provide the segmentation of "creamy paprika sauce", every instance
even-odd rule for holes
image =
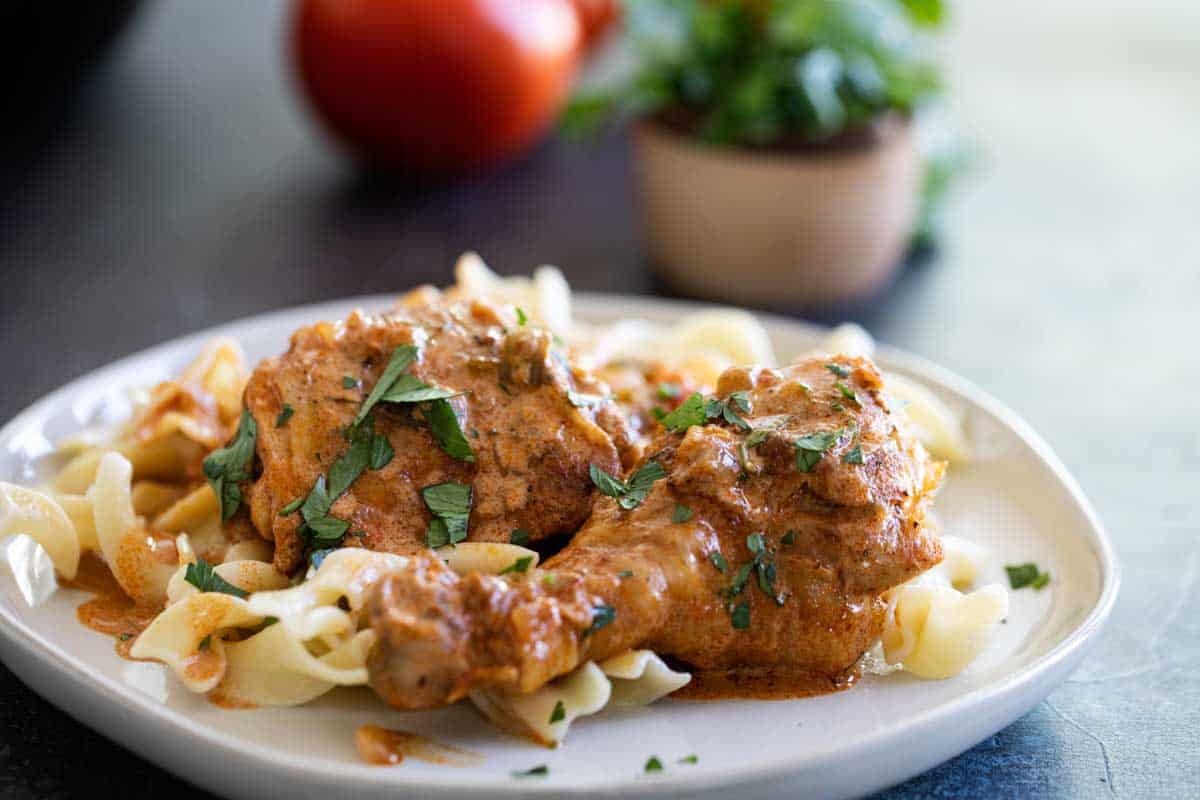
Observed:
[[[90,552],[82,555],[76,576],[70,580],[59,580],[63,587],[94,593],[95,597],[81,604],[77,610],[77,619],[87,628],[115,638],[115,651],[123,658],[134,661],[129,652],[138,635],[144,630],[162,609],[158,607],[139,606],[125,594],[102,559]]]
[[[737,699],[780,700],[816,696],[844,690],[854,685],[859,677],[858,669],[853,669],[842,675],[834,677],[776,670],[756,671],[694,671],[692,679],[688,684],[671,694],[672,699],[697,700],[720,700]]]
[[[451,766],[473,766],[482,761],[482,756],[451,746],[442,744],[416,733],[389,729],[373,725],[366,725],[358,728],[355,738],[356,746],[360,757],[369,764],[376,766],[400,765],[407,757],[430,763]]]

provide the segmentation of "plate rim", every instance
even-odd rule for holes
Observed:
[[[633,796],[757,785],[818,768],[832,751],[847,759],[938,728],[968,705],[992,703],[1033,689],[1063,666],[1075,667],[1111,615],[1121,583],[1120,566],[1106,528],[1080,486],[1046,441],[1022,417],[972,382],[920,356],[882,344],[876,349],[880,362],[945,389],[985,411],[1010,430],[1050,469],[1088,524],[1089,548],[1097,562],[1100,584],[1098,594],[1087,615],[1047,652],[1010,674],[846,744],[786,757],[711,770],[702,768],[652,778],[589,779],[575,783],[496,781],[496,773],[453,772],[443,781],[437,773],[412,773],[410,781],[393,771],[373,770],[238,739],[224,739],[218,730],[197,722],[137,691],[91,673],[87,664],[18,619],[4,602],[0,602],[0,637],[6,645],[2,660],[11,667],[10,646],[70,683],[74,691],[96,691],[113,708],[136,711],[142,725],[148,722],[183,745],[182,737],[266,772],[272,770],[378,788],[416,788],[440,794],[483,790],[500,797],[563,793]],[[370,294],[322,301],[245,316],[163,341],[86,372],[29,404],[0,428],[0,443],[14,438],[46,409],[79,394],[81,389],[131,365],[224,334],[228,328],[265,324],[298,314],[319,314],[356,307],[381,308],[395,302],[397,294]],[[751,313],[768,328],[793,328],[814,335],[830,329],[804,320],[732,306],[650,296],[572,291],[572,299],[582,318],[613,315],[618,306],[623,317],[667,318],[691,311],[736,310]],[[19,674],[23,682],[52,704],[106,738],[130,749],[137,735],[113,735],[40,690]],[[181,767],[135,749],[136,753],[189,782],[198,782]],[[959,753],[991,733],[964,744]],[[1006,717],[1000,728],[1014,721]]]

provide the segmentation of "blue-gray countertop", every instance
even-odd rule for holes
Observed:
[[[936,260],[909,266],[888,296],[854,312],[879,338],[936,360],[1002,398],[1040,431],[1079,478],[1112,534],[1123,568],[1123,590],[1109,627],[1079,672],[1027,717],[954,760],[886,793],[882,797],[1200,797],[1200,592],[1196,591],[1200,546],[1200,114],[1200,9],[1194,3],[1012,0],[1005,3],[960,2],[946,56],[954,71],[954,113],[979,149],[974,172],[950,209],[950,237]],[[163,0],[150,6],[68,115],[0,162],[0,349],[4,364],[0,420],[77,374],[164,339],[236,317],[333,296],[396,290],[424,281],[445,283],[457,252],[474,247],[502,272],[525,271],[538,262],[557,262],[580,289],[645,292],[655,289],[641,259],[620,137],[583,150],[550,143],[521,163],[470,184],[420,189],[355,178],[313,132],[295,103],[283,69],[279,2]],[[188,795],[197,791],[92,733],[41,700],[0,667],[0,797],[62,797],[113,793],[132,798]]]

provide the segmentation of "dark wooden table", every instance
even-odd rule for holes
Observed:
[[[1112,531],[1125,570],[1123,593],[1113,622],[1081,672],[1023,720],[950,762],[886,794],[890,797],[1195,797],[1200,790],[1200,728],[1198,544],[1200,281],[1200,61],[1193,15],[1167,0],[1126,8],[1115,1],[1054,4],[1023,1],[964,8],[946,54],[954,68],[957,113],[982,151],[976,173],[951,210],[948,246],[934,262],[908,269],[889,295],[852,313],[882,339],[926,355],[984,386],[1033,422],[1080,478]],[[399,291],[420,282],[446,283],[458,252],[474,247],[502,272],[524,272],[543,261],[561,265],[576,288],[641,293],[655,290],[640,252],[621,137],[582,151],[551,142],[524,161],[475,182],[439,187],[390,184],[356,175],[322,140],[304,116],[285,74],[280,2],[166,0],[150,7],[65,118],[7,150],[0,177],[0,420],[67,380],[127,353],[189,331],[262,311],[341,295]],[[0,669],[0,795],[7,797],[171,797],[202,794],[77,724]],[[10,136],[24,121],[5,120]]]

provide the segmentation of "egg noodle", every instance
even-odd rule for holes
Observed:
[[[231,707],[290,706],[306,703],[337,687],[367,684],[366,658],[375,638],[364,612],[365,595],[380,575],[406,565],[406,557],[350,547],[329,552],[297,582],[272,567],[272,546],[251,531],[222,523],[217,497],[198,468],[205,455],[227,442],[238,422],[247,369],[237,343],[222,338],[209,343],[180,377],[136,394],[133,416],[117,427],[88,430],[58,444],[64,464],[47,486],[37,490],[0,482],[0,538],[14,537],[5,548],[20,581],[37,571],[17,567],[49,558],[55,574],[68,581],[76,576],[82,557],[100,557],[124,593],[141,607],[163,608],[131,645],[130,656],[162,662],[190,689]],[[542,266],[530,277],[500,278],[470,252],[459,260],[449,297],[483,297],[520,307],[530,320],[555,332],[584,362],[597,367],[631,357],[663,361],[709,387],[729,365],[777,363],[768,334],[750,313],[733,310],[701,311],[664,327],[633,319],[597,328],[574,319],[569,286],[557,269]],[[937,567],[890,591],[881,647],[886,663],[928,679],[954,676],[982,651],[1008,607],[1007,591],[999,585],[974,587],[988,553],[964,539],[943,537],[944,560]],[[522,696],[490,689],[471,692],[470,700],[499,726],[550,745],[561,741],[573,721],[612,705],[647,705],[685,685],[691,676],[671,669],[653,652],[640,650],[586,665]],[[935,456],[958,462],[969,458],[966,436],[956,414],[924,387],[895,375],[886,377],[889,392],[904,402],[915,430]],[[463,542],[437,552],[454,571],[499,574],[520,558],[537,564],[538,553],[513,544]],[[862,328],[842,326],[820,348],[849,355],[870,355],[874,344]],[[419,289],[410,300],[438,290]]]

